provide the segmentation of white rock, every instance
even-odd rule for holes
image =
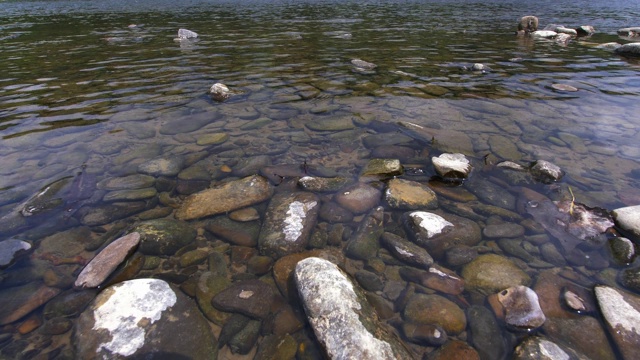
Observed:
[[[457,153],[445,153],[437,157],[432,157],[432,162],[437,173],[443,177],[460,178],[466,178],[471,171],[472,167],[468,159],[463,154]]]
[[[549,39],[553,38],[557,36],[557,33],[554,31],[544,30],[541,30],[530,33],[532,34],[530,35],[535,38],[542,38]]]
[[[420,211],[412,212],[409,216],[415,219],[417,224],[427,232],[427,236],[430,238],[441,233],[447,226],[454,226],[453,224],[446,220],[442,217],[438,215],[433,213]]]
[[[198,38],[198,34],[190,30],[184,29],[183,30],[182,28],[178,30],[178,39],[183,40],[194,38]]]
[[[304,220],[308,212],[317,205],[316,201],[305,202],[295,201],[290,204],[284,220],[284,226],[283,233],[284,231],[286,241],[296,241],[302,235],[302,231],[304,227]]]
[[[632,234],[638,238],[640,238],[640,205],[633,206],[625,207],[613,210],[612,213],[614,219],[617,225],[623,230],[628,232]]]

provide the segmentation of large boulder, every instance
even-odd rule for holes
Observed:
[[[392,335],[383,327],[362,293],[334,263],[312,256],[297,263],[295,271],[295,281],[310,324],[320,344],[330,359],[412,359],[412,356],[399,339]]]
[[[265,217],[258,240],[261,253],[274,258],[278,258],[288,254],[299,252],[305,249],[308,243],[311,232],[316,223],[319,209],[319,199],[315,194],[306,192],[299,192],[288,194],[279,194],[273,197],[268,206]]]
[[[640,296],[607,286],[595,286],[595,294],[602,314],[608,329],[610,335],[613,339],[624,359],[635,359],[640,348]]]
[[[79,317],[73,336],[73,342],[76,352],[76,357],[80,359],[170,358],[215,359],[217,355],[217,344],[208,324],[193,301],[180,291],[174,289],[165,281],[157,279],[136,279],[123,282],[105,289]]]

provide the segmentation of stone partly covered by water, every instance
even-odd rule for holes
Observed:
[[[16,239],[9,239],[0,242],[0,269],[3,269],[11,265],[20,257],[26,254],[32,247],[31,243],[22,240]]]
[[[538,30],[539,20],[536,16],[523,16],[520,20],[518,24],[517,30],[519,31],[523,31],[527,33],[530,33]]]
[[[545,160],[537,160],[532,166],[530,170],[533,177],[537,180],[543,183],[549,183],[558,181],[564,176],[564,172],[561,168],[554,164]]]
[[[627,56],[639,57],[640,55],[640,43],[628,43],[616,48],[614,51],[615,53],[620,55]]]
[[[385,232],[381,237],[382,244],[398,259],[410,265],[425,269],[434,263],[433,259],[425,249],[399,236],[389,232]]]
[[[360,59],[354,59],[350,61],[356,68],[366,70],[372,70],[376,68],[378,66],[374,64]]]
[[[622,28],[617,30],[617,34],[620,36],[633,38],[634,37],[640,37],[640,27],[629,27],[627,28]]]
[[[624,207],[613,210],[612,213],[615,223],[625,232],[636,239],[640,239],[640,205],[636,205],[634,206]]]
[[[75,328],[73,341],[77,357],[85,359],[94,358],[107,358],[118,359],[135,357],[144,358],[178,358],[207,359],[216,358],[217,352],[216,341],[207,323],[194,302],[179,290],[174,290],[167,282],[157,279],[136,279],[123,282],[105,289],[81,315]]]
[[[0,290],[0,303],[3,304],[0,308],[0,325],[8,324],[18,320],[49,301],[62,291],[57,288],[47,286],[41,282],[32,282],[24,285]]]
[[[232,94],[229,88],[225,85],[221,83],[216,83],[211,86],[209,90],[209,94],[213,99],[217,101],[222,102],[226,100],[231,97]]]
[[[97,287],[104,282],[109,275],[118,267],[135,248],[140,243],[140,233],[134,232],[117,239],[100,251],[87,265],[80,273],[75,283],[76,287],[92,288]]]
[[[417,244],[426,248],[433,257],[440,260],[444,255],[446,251],[456,246],[462,245],[473,246],[480,242],[482,237],[481,230],[477,223],[468,219],[458,216],[450,214],[421,211],[414,211],[403,214],[403,221],[406,229],[412,240]]]
[[[463,267],[462,272],[462,276],[465,280],[467,289],[474,290],[484,294],[488,294],[498,292],[511,287],[522,285],[528,286],[531,281],[531,277],[527,274],[506,257],[495,254],[485,254],[478,257]]]
[[[607,325],[609,331],[609,335],[613,338],[624,359],[633,359],[637,357],[637,352],[640,347],[640,306],[640,296],[626,292],[607,286],[595,286],[595,293],[599,307]]]
[[[180,40],[193,39],[198,37],[198,35],[196,32],[186,29],[182,28],[178,30],[178,39]]]
[[[445,178],[463,179],[468,177],[472,167],[465,155],[458,153],[444,153],[437,157],[432,157],[432,162],[437,173],[441,176]]]
[[[570,359],[581,359],[585,356],[577,353],[573,350],[562,345],[557,344],[542,337],[534,336],[526,339],[515,348],[513,360],[547,360]]]
[[[508,288],[498,293],[496,297],[499,304],[498,308],[494,309],[500,317],[504,317],[506,324],[518,329],[531,330],[541,326],[545,323],[546,318],[539,304],[537,294],[530,288],[521,285]]]
[[[298,262],[295,269],[295,280],[307,317],[319,342],[330,358],[337,359],[409,359],[413,358],[401,342],[381,326],[377,317],[359,290],[337,266],[330,262],[316,257],[311,257]]]
[[[299,192],[288,194],[278,194],[273,197],[268,206],[258,241],[260,250],[262,254],[276,258],[289,254],[301,251],[305,249],[309,241],[309,236],[317,221],[317,215],[320,207],[318,198],[315,194],[306,192]]]
[[[175,214],[176,218],[182,220],[189,220],[224,213],[262,202],[270,198],[273,193],[273,188],[265,178],[257,175],[253,175],[239,180],[230,181],[213,188],[201,191],[186,198],[184,202]]]

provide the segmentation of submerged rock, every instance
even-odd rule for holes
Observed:
[[[265,218],[260,233],[258,241],[261,254],[275,258],[279,258],[286,255],[304,250],[308,244],[311,232],[317,221],[317,215],[319,211],[319,199],[315,194],[306,192],[298,192],[300,193],[282,194],[277,194],[272,198],[266,211]]]
[[[463,267],[461,274],[465,281],[466,289],[475,290],[484,294],[495,293],[510,287],[522,285],[528,286],[531,281],[530,277],[510,260],[506,257],[495,254],[485,254],[478,257]]]
[[[380,206],[371,211],[361,222],[357,230],[346,245],[345,252],[348,256],[356,259],[367,260],[375,256],[380,246],[379,243],[379,239],[384,231],[384,209]]]
[[[375,207],[380,201],[382,193],[378,188],[366,183],[359,182],[349,186],[339,193],[335,195],[334,200],[342,207],[355,213],[363,213],[368,211]]]
[[[176,218],[182,220],[189,220],[224,213],[242,208],[259,203],[270,198],[273,193],[273,188],[265,178],[257,175],[253,175],[239,180],[230,181],[214,188],[201,191],[186,198],[182,205],[175,214]]]
[[[0,325],[5,325],[18,320],[49,301],[62,291],[56,288],[50,287],[45,285],[41,282],[33,282],[26,285],[8,288],[0,290],[0,304],[3,304],[0,308]]]
[[[354,59],[352,60],[351,61],[351,65],[352,64],[357,68],[365,70],[372,70],[376,68],[378,66],[374,64],[360,59]]]
[[[216,341],[207,323],[193,301],[179,291],[172,289],[166,281],[155,279],[136,279],[123,282],[108,288],[99,294],[91,305],[79,317],[73,336],[73,341],[77,357],[85,359],[94,358],[124,359],[133,357],[146,358],[159,358],[169,356],[173,358],[208,359],[217,357]]]
[[[366,179],[381,180],[390,178],[401,175],[403,174],[404,170],[399,160],[395,159],[371,159],[364,168],[361,175],[361,179]]]
[[[194,241],[196,237],[196,230],[189,226],[187,223],[171,219],[156,219],[143,222],[136,226],[132,231],[140,233],[140,252],[147,255],[174,255],[177,250]]]
[[[533,177],[537,180],[543,183],[550,183],[558,181],[564,176],[564,172],[556,165],[550,162],[543,160],[537,160],[532,166],[530,170]]]
[[[22,240],[16,239],[8,239],[0,242],[0,269],[6,268],[13,264],[16,260],[22,256],[27,254],[32,248],[31,243]]]
[[[382,242],[389,251],[397,258],[410,265],[425,269],[434,263],[433,259],[426,250],[403,238],[392,233],[386,232],[381,237]]]
[[[230,287],[220,292],[213,298],[212,303],[215,307],[223,311],[240,313],[253,318],[262,319],[266,318],[270,311],[273,300],[274,293],[271,286],[266,283],[259,280],[248,280],[233,283]]]
[[[295,281],[309,321],[320,344],[330,358],[335,359],[412,359],[411,354],[397,338],[386,331],[362,294],[339,268],[331,262],[319,258],[311,257],[298,262],[295,271]]]
[[[447,299],[439,295],[433,295],[415,294],[409,300],[403,312],[403,318],[405,321],[417,324],[433,324],[441,326],[449,335],[456,335],[462,332],[466,328],[467,320],[464,312],[459,306]]]
[[[622,28],[616,31],[619,36],[626,37],[640,37],[640,27],[629,27],[627,28]]]
[[[454,215],[448,214],[438,214],[430,212],[420,211],[414,211],[403,214],[403,222],[408,233],[415,243],[426,248],[433,257],[438,258],[442,258],[447,250],[455,246],[464,245],[473,246],[480,242],[482,237],[480,227],[474,221]]]
[[[547,360],[570,359],[585,359],[585,357],[571,349],[561,345],[560,345],[541,337],[536,336],[527,338],[515,348],[513,359],[516,360]]]
[[[434,191],[426,185],[413,181],[401,179],[393,179],[388,182],[386,191],[385,192],[385,199],[392,208],[413,210],[424,209],[436,209],[438,206],[438,200]]]
[[[208,93],[211,97],[213,99],[219,102],[222,102],[226,100],[231,97],[232,94],[229,88],[225,85],[221,83],[214,83],[210,88],[208,92]]]
[[[558,34],[554,31],[544,30],[539,30],[531,33],[532,38],[545,39],[551,39],[556,37],[557,35]]]

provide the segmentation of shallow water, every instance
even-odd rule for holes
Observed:
[[[237,2],[101,1],[3,2],[0,17],[0,216],[8,216],[47,185],[67,177],[91,179],[90,183],[137,173],[139,165],[157,157],[185,159],[185,168],[204,159],[212,171],[212,182],[227,180],[239,174],[219,170],[223,165],[237,170],[248,159],[267,154],[272,164],[323,167],[355,179],[370,158],[373,146],[365,146],[363,139],[379,133],[411,135],[413,140],[401,144],[415,152],[403,164],[419,174],[404,178],[427,183],[434,174],[429,158],[442,152],[447,132],[466,133],[471,144],[445,143],[446,151],[464,151],[475,165],[472,178],[457,189],[472,190],[476,182],[485,180],[503,187],[509,180],[491,167],[503,159],[525,164],[541,158],[560,166],[567,174],[557,186],[529,185],[557,199],[569,197],[569,187],[578,202],[611,210],[640,203],[638,122],[640,86],[638,60],[619,57],[594,45],[614,41],[627,42],[616,35],[616,29],[637,25],[640,6],[628,1],[574,1],[569,9],[550,1],[524,3],[517,1],[456,2],[443,0],[425,3],[410,1],[350,2],[319,1]],[[46,209],[13,228],[0,229],[1,240],[13,236],[37,243],[44,237],[79,225],[84,208],[102,206],[104,192],[97,191],[82,197],[64,194],[64,205]],[[563,46],[553,42],[514,37],[517,19],[530,13],[540,17],[541,27],[552,23],[570,26],[593,25],[598,33]],[[614,283],[619,266],[567,265],[569,269],[592,281]],[[353,117],[355,125],[346,131],[315,131],[305,125],[332,117]],[[207,187],[210,182],[167,176],[161,181],[180,186],[170,194],[173,199]],[[15,280],[15,273],[31,267],[28,259],[4,271],[2,288],[38,279],[46,269],[38,269],[26,280]],[[222,104],[211,100],[205,93],[217,81],[240,93]],[[398,122],[410,122],[437,130],[433,140],[408,133]],[[204,134],[227,134],[230,138],[220,145],[202,145]],[[197,31],[199,38],[189,41],[175,41],[179,27]],[[168,204],[157,196],[145,199],[144,209],[167,208]],[[350,60],[361,59],[378,65],[373,71],[359,71]],[[504,253],[491,238],[482,241],[482,251]],[[579,89],[575,92],[554,91],[552,84],[567,84]],[[495,220],[484,214],[478,221],[481,227]],[[523,264],[535,281],[540,270]],[[393,222],[402,211],[385,208]],[[474,63],[485,64],[487,71],[470,71]],[[104,224],[93,233],[109,230],[114,224]],[[605,247],[600,254],[605,260],[610,257]],[[517,186],[509,194],[519,196]],[[506,339],[514,336],[503,329]],[[358,221],[346,225],[356,229]],[[31,336],[14,334],[16,339]]]

